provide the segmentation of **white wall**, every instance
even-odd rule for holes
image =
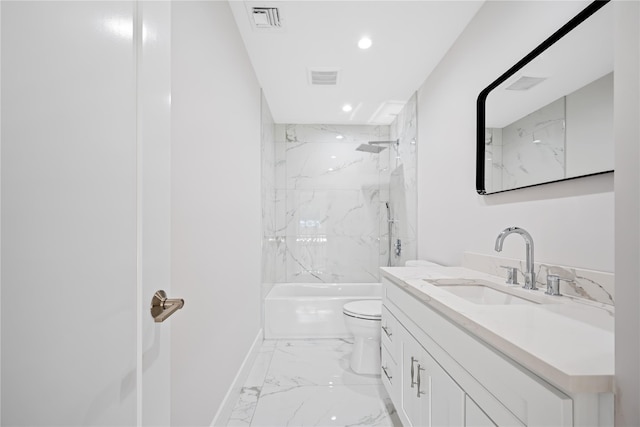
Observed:
[[[602,171],[614,169],[613,117],[613,85],[614,77],[611,73],[566,96],[566,176],[577,176]]]
[[[185,308],[172,319],[172,425],[209,425],[260,329],[261,215],[260,156],[260,90],[227,2],[207,1],[178,1],[172,5],[172,223],[172,294],[185,299]]]
[[[528,230],[534,237],[536,261],[608,271],[614,271],[614,217],[613,176],[609,174],[487,196],[478,196],[475,190],[476,100],[480,91],[587,5],[587,1],[547,2],[528,1],[514,2],[489,2],[484,5],[440,64],[419,90],[418,119],[419,152],[418,157],[418,258],[434,260],[447,265],[461,264],[463,250],[495,255],[493,247],[497,234],[506,226],[519,226]],[[515,237],[505,242],[502,254],[507,257],[524,258],[524,244]]]
[[[615,266],[616,276],[616,352],[616,426],[640,426],[640,325],[640,285],[640,174],[639,170],[640,156],[640,70],[640,2],[616,2],[616,50],[614,83],[615,141],[616,242],[615,246],[616,258]]]

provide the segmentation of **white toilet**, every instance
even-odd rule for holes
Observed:
[[[372,299],[370,300],[360,300],[347,303],[343,305],[343,315],[347,330],[353,335],[355,340],[351,357],[350,362],[351,369],[358,374],[371,374],[380,375],[381,310],[382,306],[381,299]]]

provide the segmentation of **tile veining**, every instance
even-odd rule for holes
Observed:
[[[352,343],[351,339],[315,339],[311,340],[269,340],[265,341],[228,422],[229,426],[267,427],[274,426],[384,426],[391,427],[400,425],[394,408],[384,390],[379,377],[355,374],[348,367]]]

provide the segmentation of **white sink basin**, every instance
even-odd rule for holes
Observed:
[[[470,302],[477,304],[490,305],[535,305],[537,303],[503,292],[494,289],[480,284],[466,285],[440,285],[439,287]]]

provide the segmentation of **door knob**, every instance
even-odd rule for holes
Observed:
[[[151,302],[151,310],[150,308],[151,315],[156,323],[162,322],[178,310],[184,306],[184,299],[168,299],[165,290],[158,290],[154,295]]]

